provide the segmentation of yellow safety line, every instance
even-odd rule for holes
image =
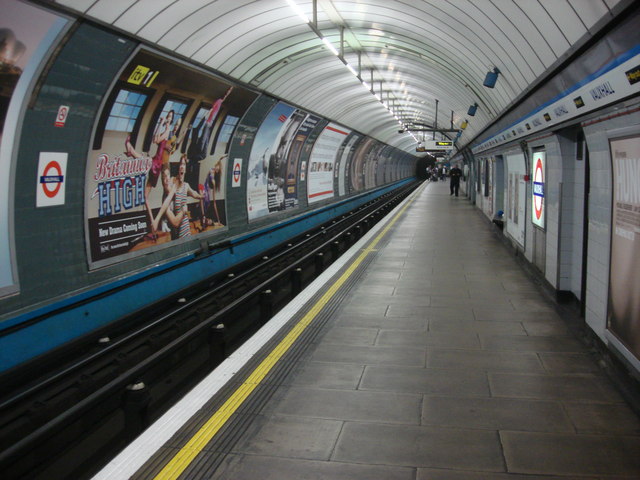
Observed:
[[[362,251],[358,257],[333,285],[326,292],[311,309],[293,328],[228,399],[201,428],[177,453],[156,476],[153,480],[175,480],[190,464],[194,459],[211,440],[267,375],[277,362],[288,350],[360,264],[379,242],[413,201],[415,198],[415,194],[366,248]]]

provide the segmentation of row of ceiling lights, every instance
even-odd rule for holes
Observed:
[[[331,43],[329,39],[321,34],[317,27],[317,23],[315,21],[311,21],[295,2],[294,0],[286,0],[287,2],[294,11],[318,36],[324,44],[347,68],[361,83],[367,91],[371,93],[389,112],[399,124],[403,128],[404,124],[390,106],[389,101],[385,102],[381,95],[375,92],[373,88],[373,69],[371,72],[372,79],[370,84],[362,78],[361,73],[356,70],[352,65],[347,62],[342,53]],[[407,131],[417,143],[419,141],[412,132]],[[382,93],[382,84],[380,89]]]
[[[286,0],[295,13],[312,29],[325,45],[347,68],[361,83],[389,112],[401,126],[400,132],[404,132],[409,133],[418,144],[421,144],[417,137],[409,130],[409,126],[404,124],[402,121],[389,105],[388,98],[386,104],[381,95],[374,91],[373,86],[366,82],[358,71],[350,64],[346,60],[341,52],[337,50],[327,37],[321,34],[317,27],[316,13],[314,11],[314,19],[313,23],[293,0]],[[499,74],[501,73],[496,66],[492,71],[487,72],[483,85],[488,88],[494,88]],[[468,116],[475,116],[479,104],[476,102],[470,106],[467,112]],[[462,132],[468,125],[468,120],[465,119],[462,123],[457,135],[456,140],[460,137]],[[373,70],[371,70],[371,82],[373,85]],[[380,91],[382,94],[382,80],[380,80]],[[343,40],[341,37],[341,51],[342,49]],[[317,7],[314,2],[314,9]],[[402,82],[403,87],[405,82]]]

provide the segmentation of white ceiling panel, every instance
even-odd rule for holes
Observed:
[[[201,10],[217,2],[214,0],[205,1],[201,0],[174,0],[170,5],[155,16],[147,24],[141,24],[137,31],[139,36],[155,43],[163,41],[162,46],[166,46],[169,48],[174,48],[193,33],[190,27],[185,27],[182,22],[186,19],[197,19]],[[166,41],[167,37],[171,38],[175,36],[180,40]],[[211,21],[212,19],[204,17],[205,22]]]
[[[267,24],[263,23],[263,18],[255,17],[239,24],[209,42],[192,57],[208,65],[217,65],[223,72],[228,73],[243,64],[257,52],[261,52],[268,59],[279,50],[271,46],[280,43],[280,48],[284,48],[284,42],[300,48],[299,44],[309,37],[309,31],[301,30],[296,27],[288,29],[287,19],[274,19]],[[246,35],[238,36],[233,34],[234,29],[248,32]],[[279,60],[280,52],[273,60]],[[242,55],[233,54],[240,51]]]
[[[144,25],[151,21],[154,17],[168,8],[176,0],[145,0],[135,3],[122,13],[119,18],[115,19],[113,23],[116,27],[129,32],[137,32]]]
[[[85,13],[95,2],[95,0],[60,0],[56,2],[56,3],[74,10],[81,13]]]
[[[557,57],[554,52],[545,35],[538,29],[542,26],[548,24],[548,19],[543,19],[542,14],[543,12],[537,2],[525,2],[516,4],[512,14],[507,17],[521,40],[542,63],[542,68],[545,69],[555,62]],[[525,5],[529,5],[530,9],[527,12],[524,8]],[[556,29],[549,29],[549,31],[556,31]],[[536,8],[530,8],[535,6]]]
[[[87,10],[87,15],[98,18],[107,23],[112,23],[116,20],[132,6],[132,2],[125,0],[112,0],[109,2],[95,2],[93,6]]]
[[[545,42],[551,51],[552,57],[549,64],[554,62],[570,45],[569,41],[563,32],[558,26],[558,22],[546,8],[542,2],[521,2],[518,5],[531,22],[532,27],[535,27],[538,34],[543,37]],[[550,22],[555,25],[555,28],[545,28]],[[557,1],[552,2],[556,5],[562,5],[562,2]]]
[[[596,1],[572,0],[568,0],[572,7],[577,13],[587,29],[589,29],[602,18],[609,15],[609,8],[603,0]]]
[[[541,5],[548,11],[551,19],[557,26],[557,30],[566,37],[569,44],[566,48],[580,39],[587,31],[582,21],[575,10],[568,1],[546,0],[540,0]]]
[[[410,134],[398,134],[400,125],[393,115],[400,117],[405,125],[425,124],[442,128],[449,128],[452,116],[455,129],[466,119],[470,121],[457,145],[463,146],[494,121],[533,83],[541,80],[549,68],[575,46],[601,19],[611,19],[611,10],[620,0],[318,0],[317,25],[303,21],[286,0],[57,0],[58,4],[76,13],[116,27],[146,41],[190,59],[195,63],[226,75],[389,144],[415,152],[415,140]],[[495,67],[501,71],[494,89],[483,87],[484,76]],[[344,57],[338,58],[324,46],[320,37],[326,37],[335,48],[339,48],[342,32]],[[295,4],[312,20],[314,2],[310,0],[294,0]],[[466,110],[474,103],[479,104],[476,116],[469,117]],[[349,71],[344,62],[356,70],[361,65],[360,78]],[[366,90],[362,81],[371,84],[373,92]],[[390,105],[392,113],[374,95]]]
[[[230,71],[231,75],[240,80],[259,86],[262,75],[268,75],[270,71],[283,66],[295,59],[302,59],[312,54],[320,52],[324,55],[325,47],[319,44],[317,37],[313,32],[306,32],[297,38],[294,44],[288,36],[266,46],[261,42],[255,42],[249,46],[249,50],[247,53],[246,61],[239,63],[236,68]]]
[[[273,25],[280,20],[273,12],[259,7],[264,5],[258,2],[247,2],[243,7],[238,3],[234,9],[223,9],[216,3],[198,12],[197,16],[186,19],[177,27],[184,28],[190,33],[181,43],[177,44],[166,42],[167,36],[161,42],[198,61],[205,63],[219,51],[224,49],[230,44],[237,40],[256,35],[255,29],[261,29],[260,36],[274,32],[284,35],[286,28],[291,24],[281,22]],[[253,12],[251,17],[246,17],[246,8]]]

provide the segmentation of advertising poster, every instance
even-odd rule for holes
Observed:
[[[532,194],[531,198],[532,210],[532,223],[543,230],[545,227],[545,176],[546,172],[545,159],[545,151],[537,151],[533,152],[532,161],[532,172],[531,176],[532,180]]]
[[[38,68],[46,53],[66,24],[66,20],[46,11],[15,0],[0,0],[0,168],[3,173],[0,177],[0,266],[0,295],[16,292],[15,265],[11,254],[10,221],[10,189],[13,141],[16,137],[16,129],[20,120],[20,112],[30,84]]]
[[[365,188],[365,170],[368,154],[374,149],[376,141],[373,138],[367,137],[365,139],[357,144],[356,150],[350,163],[349,169],[350,189],[350,193],[362,192]]]
[[[640,136],[611,140],[610,145],[613,176],[613,195],[611,239],[611,256],[608,311],[608,328],[629,350],[636,358],[640,359]]]
[[[252,147],[249,159],[247,186],[247,208],[249,221],[272,213],[296,207],[298,203],[297,187],[295,182],[297,167],[297,163],[304,141],[313,128],[310,124],[306,124],[304,138],[298,138],[296,134],[298,130],[303,124],[307,116],[306,112],[302,111],[279,101],[268,114],[258,129]]]
[[[378,178],[382,180],[380,181],[385,184],[393,181],[393,171],[395,167],[394,152],[394,148],[390,146],[386,146],[384,150],[385,154],[383,159],[379,164]]]
[[[351,132],[336,124],[330,123],[324,129],[314,144],[309,161],[309,166],[307,190],[309,203],[317,202],[334,196],[334,190],[333,173],[339,149],[350,133]]]
[[[257,95],[148,51],[140,50],[124,69],[109,95],[99,118],[88,161],[86,184],[87,243],[91,262],[100,265],[117,261],[160,245],[167,246],[188,236],[213,232],[226,226],[225,180],[232,167],[227,152],[236,124]]]
[[[338,181],[339,195],[343,196],[347,193],[346,188],[348,167],[354,152],[355,147],[362,138],[362,136],[352,133],[341,155],[341,158],[339,164]]]
[[[285,208],[291,208],[297,206],[298,202],[297,182],[298,172],[298,167],[301,155],[303,151],[308,154],[312,147],[311,143],[307,141],[310,134],[320,121],[320,117],[308,114],[297,130],[288,153],[286,154],[287,159],[285,201]]]
[[[377,178],[376,178],[378,163],[381,153],[384,147],[381,143],[376,141],[373,144],[371,148],[367,154],[364,168],[365,178],[365,189],[373,188],[376,186]]]

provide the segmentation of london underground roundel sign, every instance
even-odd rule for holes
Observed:
[[[40,152],[39,157],[38,165],[36,199],[36,207],[43,207],[61,205],[65,205],[65,195],[66,171],[68,155],[66,152]]]
[[[40,182],[42,186],[43,192],[48,198],[54,198],[60,191],[64,178],[60,164],[56,161],[52,160],[44,167],[44,175],[40,176]]]
[[[537,226],[541,228],[545,227],[544,210],[545,184],[545,152],[534,152],[533,157],[533,173],[532,177],[533,181],[532,188],[532,222]]]
[[[241,176],[242,168],[242,158],[237,158],[233,160],[232,175],[232,187],[240,187],[241,183],[242,175]]]

